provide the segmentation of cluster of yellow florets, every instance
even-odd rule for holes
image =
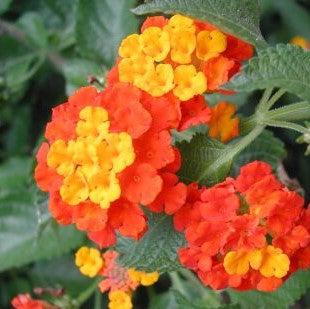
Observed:
[[[113,133],[109,132],[110,123],[108,120],[108,114],[105,108],[88,106],[81,110],[79,115],[80,119],[77,124],[76,129],[77,138],[66,142],[62,140],[56,140],[51,146],[47,156],[47,165],[51,168],[55,169],[58,174],[64,177],[60,192],[63,201],[70,205],[76,205],[88,199],[94,203],[98,204],[103,208],[108,208],[111,203],[119,198],[121,192],[119,182],[115,174],[120,172],[134,162],[135,155],[130,135],[124,132],[118,133]]]
[[[119,76],[120,81],[133,83],[134,85],[156,97],[161,96],[173,90],[174,95],[183,101],[190,99],[195,95],[204,93],[207,89],[207,80],[203,72],[201,72],[200,63],[218,56],[226,49],[227,45],[226,35],[218,30],[209,31],[205,30],[198,32],[193,19],[179,15],[174,15],[163,28],[153,26],[145,29],[140,35],[136,34],[130,35],[123,40],[119,49],[119,56],[122,58],[118,64]]]
[[[248,251],[241,250],[239,251],[232,251],[226,254],[224,260],[224,267],[228,274],[232,275],[234,274],[241,275],[245,275],[249,271],[250,267],[255,270],[257,270],[265,277],[273,277],[280,278],[284,277],[288,273],[290,264],[289,258],[280,248],[276,248],[270,245],[261,249],[256,249]]]

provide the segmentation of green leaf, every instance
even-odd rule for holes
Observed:
[[[272,5],[275,7],[282,17],[285,22],[286,29],[285,30],[289,32],[291,36],[298,35],[305,37],[310,40],[310,35],[309,31],[310,27],[310,23],[309,12],[301,6],[295,1],[289,0],[282,0],[280,1],[272,1]]]
[[[243,292],[239,292],[231,290],[228,292],[233,302],[239,303],[241,307],[245,309],[252,308],[263,309],[267,308],[280,309],[284,309],[288,308],[292,305],[303,296],[310,287],[310,271],[299,271],[287,280],[279,289],[274,292],[263,292],[255,291]]]
[[[90,285],[91,285],[94,280],[87,277],[81,274],[78,269],[74,262],[74,255],[72,254],[57,258],[55,258],[49,261],[42,261],[38,262],[31,268],[29,272],[29,276],[32,282],[35,286],[48,287],[61,287],[65,289],[66,293],[72,297],[76,297]]]
[[[264,89],[270,87],[279,87],[300,97],[310,102],[310,53],[299,47],[289,44],[279,44],[274,47],[270,47],[266,49],[258,51],[258,55],[250,60],[244,67],[241,73],[237,75],[232,81],[225,85],[225,89],[232,89],[236,91],[252,91],[256,89]]]
[[[207,136],[208,135],[196,134],[189,143],[183,142],[177,146],[181,152],[182,156],[182,165],[181,169],[179,173],[180,179],[186,183],[195,182],[200,181],[200,184],[206,184],[211,185],[219,182],[225,178],[229,172],[231,164],[231,162],[225,163],[220,168],[213,172],[207,175],[205,179],[200,179],[203,174],[208,168],[219,156],[226,148],[226,146],[220,142]]]
[[[246,148],[238,155],[237,155],[233,161],[231,172],[233,176],[238,174],[241,167],[246,164],[253,161],[258,160],[264,161],[272,165],[273,168],[276,169],[277,163],[285,158],[286,154],[285,145],[280,139],[275,137],[271,131],[265,130]]]
[[[48,33],[47,29],[46,29],[42,18],[38,13],[32,12],[28,12],[24,14],[23,14],[21,18],[17,21],[17,26],[23,31],[30,43],[40,48],[46,48],[48,45]]]
[[[12,0],[1,0],[0,3],[0,15],[6,12],[9,8],[11,4]]]
[[[261,34],[259,27],[259,13],[260,15],[259,1],[255,0],[182,0],[153,0],[153,1],[139,6],[132,11],[138,15],[156,13],[172,14],[179,13],[210,22],[224,31],[232,34],[251,43],[257,47],[265,47],[266,43]]]
[[[207,94],[206,96],[206,100],[209,106],[213,106],[222,101],[226,101],[230,102],[234,104],[238,107],[238,109],[242,106],[247,103],[249,98],[249,94],[247,93],[238,93],[231,95],[228,96],[223,94],[218,93],[215,93],[211,94]]]
[[[180,309],[180,307],[176,302],[176,300],[174,294],[170,291],[162,293],[161,294],[152,296],[148,309],[161,309],[165,308],[174,309]]]
[[[139,270],[143,270],[151,272],[153,271],[157,271],[161,273],[168,271],[172,271],[180,269],[181,265],[179,263],[177,254],[178,248],[185,245],[184,235],[176,231],[173,226],[172,217],[167,215],[148,212],[148,230],[144,236],[138,241],[133,241],[127,238],[120,237],[117,246],[116,244],[116,249],[120,254],[119,263],[127,267],[134,267]]]
[[[205,125],[198,125],[191,127],[183,131],[172,130],[172,132],[173,144],[180,143],[184,141],[189,142],[190,142],[193,137],[198,133],[205,134],[208,132],[208,127]]]
[[[95,0],[91,1],[85,0],[79,0],[77,11],[76,34],[76,38],[78,46],[82,54],[88,58],[103,63],[108,66],[112,65],[117,55],[117,51],[121,41],[128,34],[136,32],[138,27],[138,21],[134,15],[129,10],[136,4],[136,0],[120,0],[116,1],[112,0]]]
[[[103,78],[107,71],[107,68],[96,63],[92,61],[80,58],[71,58],[66,61],[63,67],[63,72],[66,79],[66,93],[69,95],[73,93],[77,88],[88,85],[87,78],[89,75],[93,75],[99,78]]]
[[[50,218],[47,211],[46,198],[38,193],[38,192],[33,186],[29,186],[29,173],[32,161],[26,158],[14,158],[9,160],[0,167],[0,271],[19,266],[42,259],[49,259],[53,257],[61,255],[80,245],[84,238],[80,232],[76,231],[74,227],[61,227],[52,220]]]

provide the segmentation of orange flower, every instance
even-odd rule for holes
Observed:
[[[143,163],[141,164],[135,164],[127,169],[121,173],[120,177],[120,182],[123,189],[123,196],[133,203],[140,203],[146,205],[154,201],[154,200],[161,190],[162,188],[162,179],[157,173],[155,168],[148,164]]]
[[[242,167],[240,174],[236,179],[229,178],[214,187],[200,190],[188,190],[188,196],[186,202],[174,215],[174,224],[177,231],[184,231],[188,246],[179,250],[179,257],[181,264],[195,271],[203,283],[214,289],[220,289],[231,287],[241,290],[255,289],[263,291],[272,291],[276,289],[297,269],[310,267],[307,261],[310,238],[310,211],[304,211],[302,207],[305,200],[295,192],[291,192],[286,188],[273,176],[271,167],[263,162],[256,161]],[[300,256],[304,253],[305,257]]]
[[[208,106],[203,96],[199,95],[200,96],[196,96],[189,100],[182,103],[181,108],[182,116],[182,120],[179,127],[179,130],[185,130],[193,126],[201,124],[207,124],[209,121],[211,117],[211,110]]]
[[[164,188],[159,170],[163,169],[175,173],[180,167],[180,154],[172,145],[172,138],[168,130],[177,128],[181,119],[180,101],[170,94],[157,98],[153,98],[130,84],[116,83],[110,85],[103,91],[98,93],[94,87],[81,88],[64,103],[53,110],[52,119],[47,126],[46,133],[47,141],[42,144],[37,155],[38,164],[35,173],[35,177],[40,188],[50,193],[49,208],[54,218],[61,224],[75,224],[77,228],[87,232],[88,237],[102,246],[109,246],[116,241],[115,231],[120,232],[125,236],[137,239],[147,230],[146,219],[139,204],[147,205],[153,202]],[[167,184],[166,192],[171,187]]]
[[[132,34],[126,37],[120,44],[119,53],[120,58],[116,64],[118,72],[117,74],[114,67],[108,79],[110,84],[119,81],[131,83],[152,96],[159,97],[171,92],[183,102],[207,91],[220,91],[219,87],[226,82],[239,71],[241,62],[253,56],[253,49],[251,45],[221,31],[212,25],[180,15],[174,15],[170,19],[160,16],[148,17],[141,27],[141,34]]]
[[[227,102],[219,102],[215,107],[211,108],[212,112],[211,119],[209,123],[209,136],[218,139],[223,142],[226,142],[230,140],[239,135],[239,121],[238,117],[232,118],[236,110],[235,105]]]
[[[154,202],[147,206],[151,210],[155,212],[161,212],[163,211],[169,215],[175,213],[185,203],[186,195],[186,191],[187,189],[185,184],[178,182],[178,178],[176,175],[169,173],[163,173],[161,176],[163,180],[163,189],[157,197]]]

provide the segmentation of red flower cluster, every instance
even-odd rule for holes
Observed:
[[[304,199],[295,192],[290,191],[280,183],[272,173],[271,167],[263,162],[256,161],[242,167],[240,174],[236,179],[228,178],[223,182],[213,187],[199,189],[193,184],[189,186],[186,204],[174,215],[175,228],[179,231],[184,231],[188,246],[179,250],[179,257],[182,264],[196,272],[203,283],[210,286],[214,289],[220,289],[231,287],[242,290],[255,289],[266,291],[274,290],[297,269],[310,267],[309,249],[310,237],[310,211],[303,208]]]

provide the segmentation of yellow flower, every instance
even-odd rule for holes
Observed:
[[[196,38],[195,33],[196,29],[193,20],[187,17],[179,15],[174,15],[176,16],[171,17],[168,23],[164,28],[170,35],[171,53],[171,59],[175,62],[181,64],[187,64],[191,63],[191,56],[196,46]]]
[[[303,37],[299,36],[296,36],[292,38],[290,42],[291,44],[299,46],[305,49],[310,49],[310,41],[309,41]]]
[[[137,34],[133,34],[128,36],[121,42],[121,44],[119,48],[119,56],[123,58],[128,58],[133,57],[141,53],[142,49],[142,47],[140,43],[139,35]]]
[[[142,48],[143,52],[147,55],[153,58],[155,61],[160,62],[164,60],[167,56],[170,50],[170,43],[169,36],[168,32],[158,27],[148,27],[140,36],[140,41]]]
[[[260,273],[264,276],[266,277],[270,277],[274,276],[278,278],[282,278],[282,277],[286,276],[287,273],[289,269],[290,263],[290,261],[287,255],[283,253],[283,252],[280,248],[276,248],[270,245],[263,249],[263,258],[262,263],[259,269]]]
[[[158,64],[155,70],[149,72],[144,76],[135,80],[134,85],[150,94],[155,97],[161,96],[173,89],[174,85],[173,80],[174,82],[174,74],[172,66],[169,64]]]
[[[152,58],[143,54],[142,54],[135,57],[129,58],[124,58],[118,63],[119,78],[121,82],[127,82],[132,83],[138,78],[140,78],[146,75],[147,73],[152,72],[155,70],[154,62]]]
[[[109,301],[108,308],[111,309],[129,309],[133,308],[133,306],[131,300],[131,296],[127,293],[121,290],[117,290],[109,292]]]
[[[184,101],[188,100],[194,96],[202,93],[206,91],[207,87],[207,81],[205,75],[201,72],[197,73],[194,65],[180,65],[175,69],[174,76],[174,81],[176,85],[173,91],[176,96],[181,100]]]
[[[240,275],[245,275],[249,270],[251,265],[251,269],[259,270],[262,276],[267,277],[274,277],[280,278],[284,277],[287,273],[289,269],[290,261],[288,257],[280,248],[276,248],[270,245],[264,248],[247,251],[243,250],[237,251],[232,251],[228,252],[225,256],[223,265],[227,273],[231,275],[235,274]]]
[[[153,272],[149,273],[141,271],[138,271],[133,268],[129,268],[131,269],[128,269],[128,274],[131,280],[136,282],[144,286],[149,286],[153,284],[158,281],[159,275],[159,273],[157,272]]]
[[[204,61],[206,61],[212,58],[216,57],[221,53],[226,50],[227,44],[227,42],[226,35],[222,33],[223,32],[217,30],[209,31],[204,30],[198,33],[197,38],[196,54],[198,58]]]
[[[75,265],[79,267],[80,271],[83,275],[91,277],[95,277],[104,265],[104,262],[101,256],[101,255],[100,251],[94,248],[90,248],[83,246],[85,247],[82,247],[76,252],[75,257]]]
[[[108,208],[112,202],[118,199],[121,193],[119,182],[116,175],[134,162],[135,155],[131,137],[127,132],[113,133],[109,132],[109,127],[108,114],[105,108],[88,106],[81,110],[76,128],[77,138],[66,142],[59,140],[51,145],[47,158],[47,162],[48,166],[55,169],[59,175],[64,176],[63,182],[60,189],[60,194],[63,201],[70,205],[76,205],[88,199],[94,203],[98,204],[103,208]]]

